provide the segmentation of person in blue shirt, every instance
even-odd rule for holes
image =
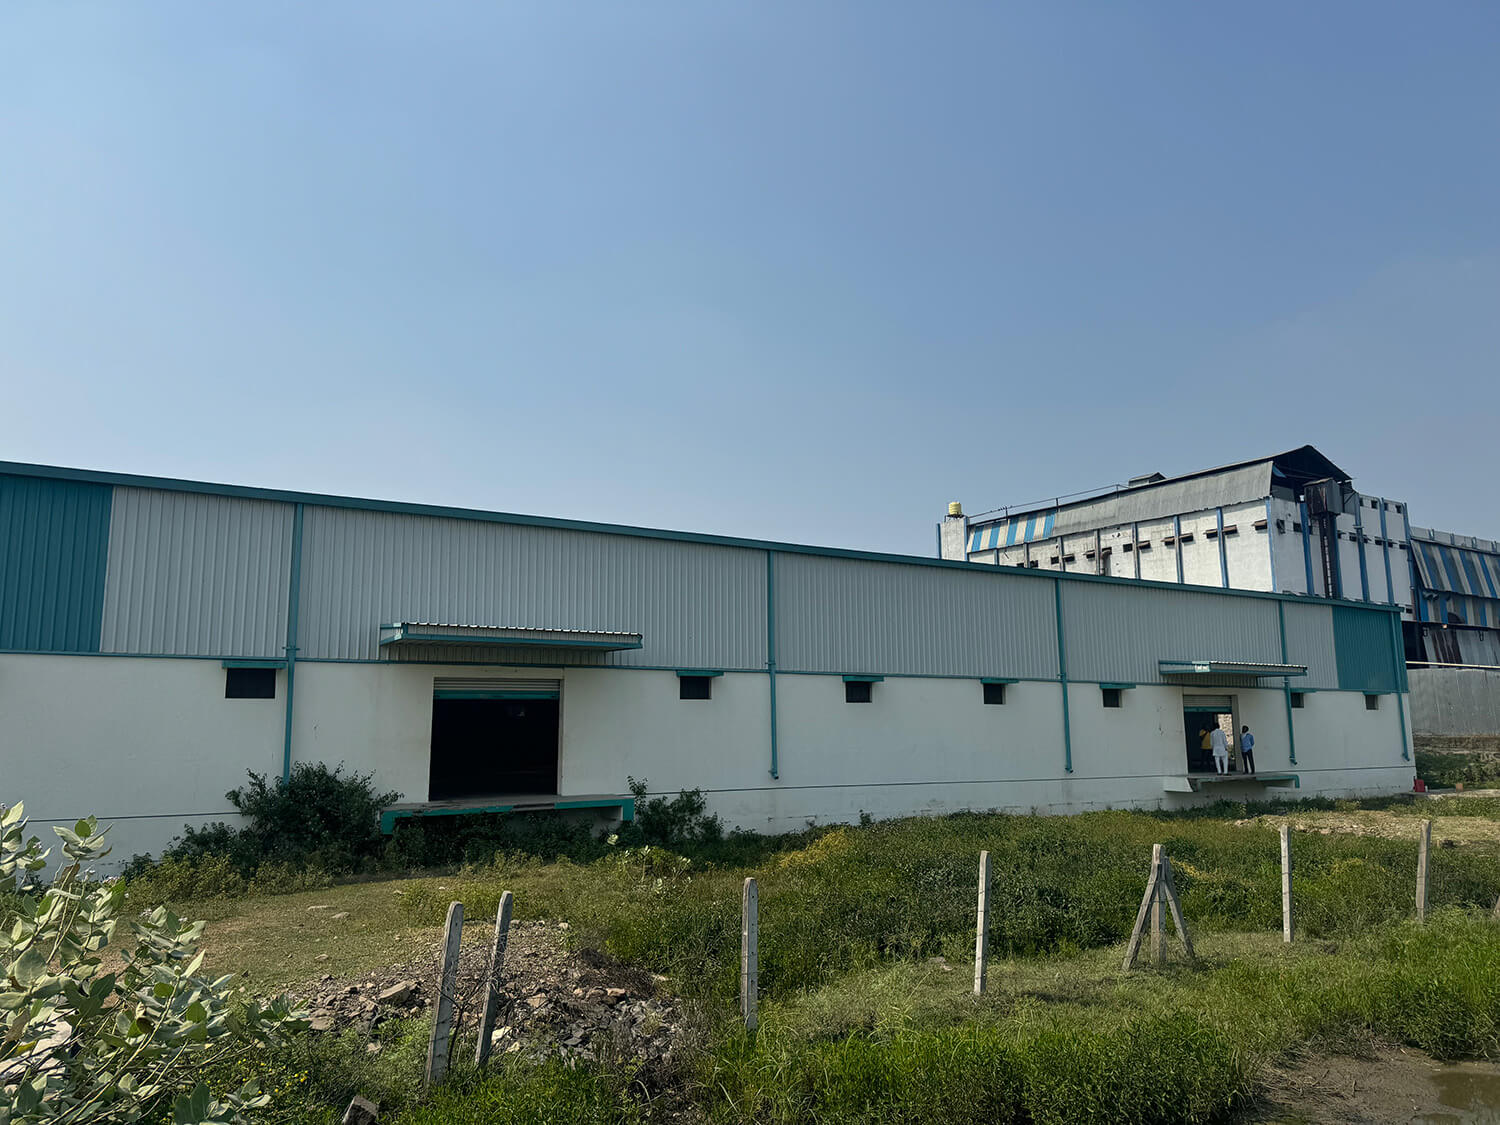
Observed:
[[[1247,724],[1242,729],[1242,734],[1240,742],[1240,755],[1244,772],[1248,774],[1256,773],[1254,761],[1253,752],[1255,740]]]

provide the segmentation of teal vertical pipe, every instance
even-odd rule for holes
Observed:
[[[1390,614],[1394,682],[1395,692],[1398,703],[1398,720],[1400,724],[1402,743],[1402,761],[1410,761],[1410,749],[1406,729],[1406,722],[1404,708],[1404,693],[1408,687],[1405,678],[1404,646],[1401,635],[1399,612]]]
[[[1362,525],[1363,497],[1356,494],[1355,538],[1357,545],[1359,562],[1362,600],[1368,602],[1370,598],[1368,573]]]
[[[1390,561],[1390,544],[1388,534],[1386,511],[1386,502],[1382,496],[1378,501],[1380,505],[1380,532],[1382,543],[1382,551],[1387,587],[1387,602],[1395,604],[1393,577]]]
[[[1310,519],[1308,506],[1304,500],[1299,506],[1299,512],[1301,520],[1304,559],[1306,574],[1306,593],[1311,596],[1315,594],[1311,550]],[[1327,596],[1332,596],[1329,591]]]
[[[1284,697],[1290,765],[1297,765],[1295,749],[1294,718],[1291,697],[1290,679],[1283,676]],[[1284,602],[1278,602],[1278,613],[1282,664],[1289,664],[1285,625]],[[1270,525],[1268,520],[1268,534],[1270,531]]]
[[[1272,516],[1271,503],[1268,498],[1265,505],[1266,517],[1266,530],[1268,538],[1268,554],[1270,569],[1270,592],[1277,592],[1277,581],[1275,559],[1275,538],[1276,528]]]
[[[294,513],[289,580],[288,614],[286,632],[286,696],[282,783],[289,783],[291,774],[295,673],[296,657],[298,649],[298,622],[300,595],[300,571],[304,509],[303,503],[296,503]]]
[[[1065,772],[1072,774],[1070,717],[1068,683],[1066,665],[1066,651],[1062,599],[1062,579],[1058,577],[1055,581],[1055,607],[1057,626],[1058,650],[1058,676],[1061,690],[1065,757]]]
[[[1227,552],[1225,538],[1222,506],[1216,509],[1217,531],[1216,537],[1218,546],[1221,575],[1221,584],[1222,588],[1228,588],[1229,584],[1227,565]]]
[[[1180,585],[1184,580],[1184,569],[1182,553],[1181,524],[1180,516],[1173,516],[1174,532],[1174,545],[1176,565],[1176,580]]]
[[[767,550],[766,555],[767,651],[767,665],[769,692],[770,726],[770,776],[774,779],[779,778],[778,745],[778,719],[776,673],[776,647],[774,581],[774,552]]]

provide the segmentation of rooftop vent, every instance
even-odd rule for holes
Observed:
[[[1130,478],[1128,483],[1130,487],[1137,487],[1157,483],[1166,479],[1164,475],[1158,472],[1155,472]]]

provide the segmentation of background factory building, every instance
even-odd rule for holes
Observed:
[[[1406,502],[1356,491],[1350,475],[1310,445],[1288,452],[1170,478],[1154,473],[1109,489],[966,517],[956,505],[938,527],[940,557],[1008,566],[1332,598],[1399,606],[1403,618],[1406,659],[1413,664],[1500,665],[1500,545],[1488,540],[1412,526]]]
[[[96,813],[115,824],[117,859],[160,848],[185,825],[233,818],[223,796],[252,770],[278,776],[294,761],[343,762],[404,795],[402,813],[489,807],[562,807],[629,815],[626,775],[649,779],[654,792],[699,787],[730,825],[771,832],[827,821],[980,808],[1059,811],[1264,796],[1268,787],[1345,795],[1407,791],[1413,779],[1396,613],[1387,607],[1065,574],[470,511],[0,463],[0,802],[24,798],[38,823]],[[1203,726],[1255,729],[1258,778],[1203,779],[1189,766]],[[1249,541],[1254,519],[1233,515]]]

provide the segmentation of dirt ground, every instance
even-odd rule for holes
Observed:
[[[1262,1097],[1241,1120],[1259,1125],[1467,1125],[1471,1123],[1500,1123],[1500,1062],[1438,1063],[1422,1053],[1383,1045],[1367,1056],[1312,1056],[1295,1065],[1268,1073]]]
[[[1284,823],[1290,823],[1294,829],[1328,834],[1339,833],[1416,841],[1420,830],[1421,817],[1406,811],[1399,813],[1386,810],[1363,809],[1352,813],[1332,811],[1300,811],[1284,815],[1266,815],[1234,821],[1237,826],[1259,826],[1274,830]],[[1437,816],[1433,817],[1432,837],[1434,846],[1490,845],[1500,848],[1500,820],[1476,816]],[[1440,796],[1429,798],[1433,803],[1465,799],[1469,796],[1500,796],[1500,790],[1467,790],[1464,796]]]

